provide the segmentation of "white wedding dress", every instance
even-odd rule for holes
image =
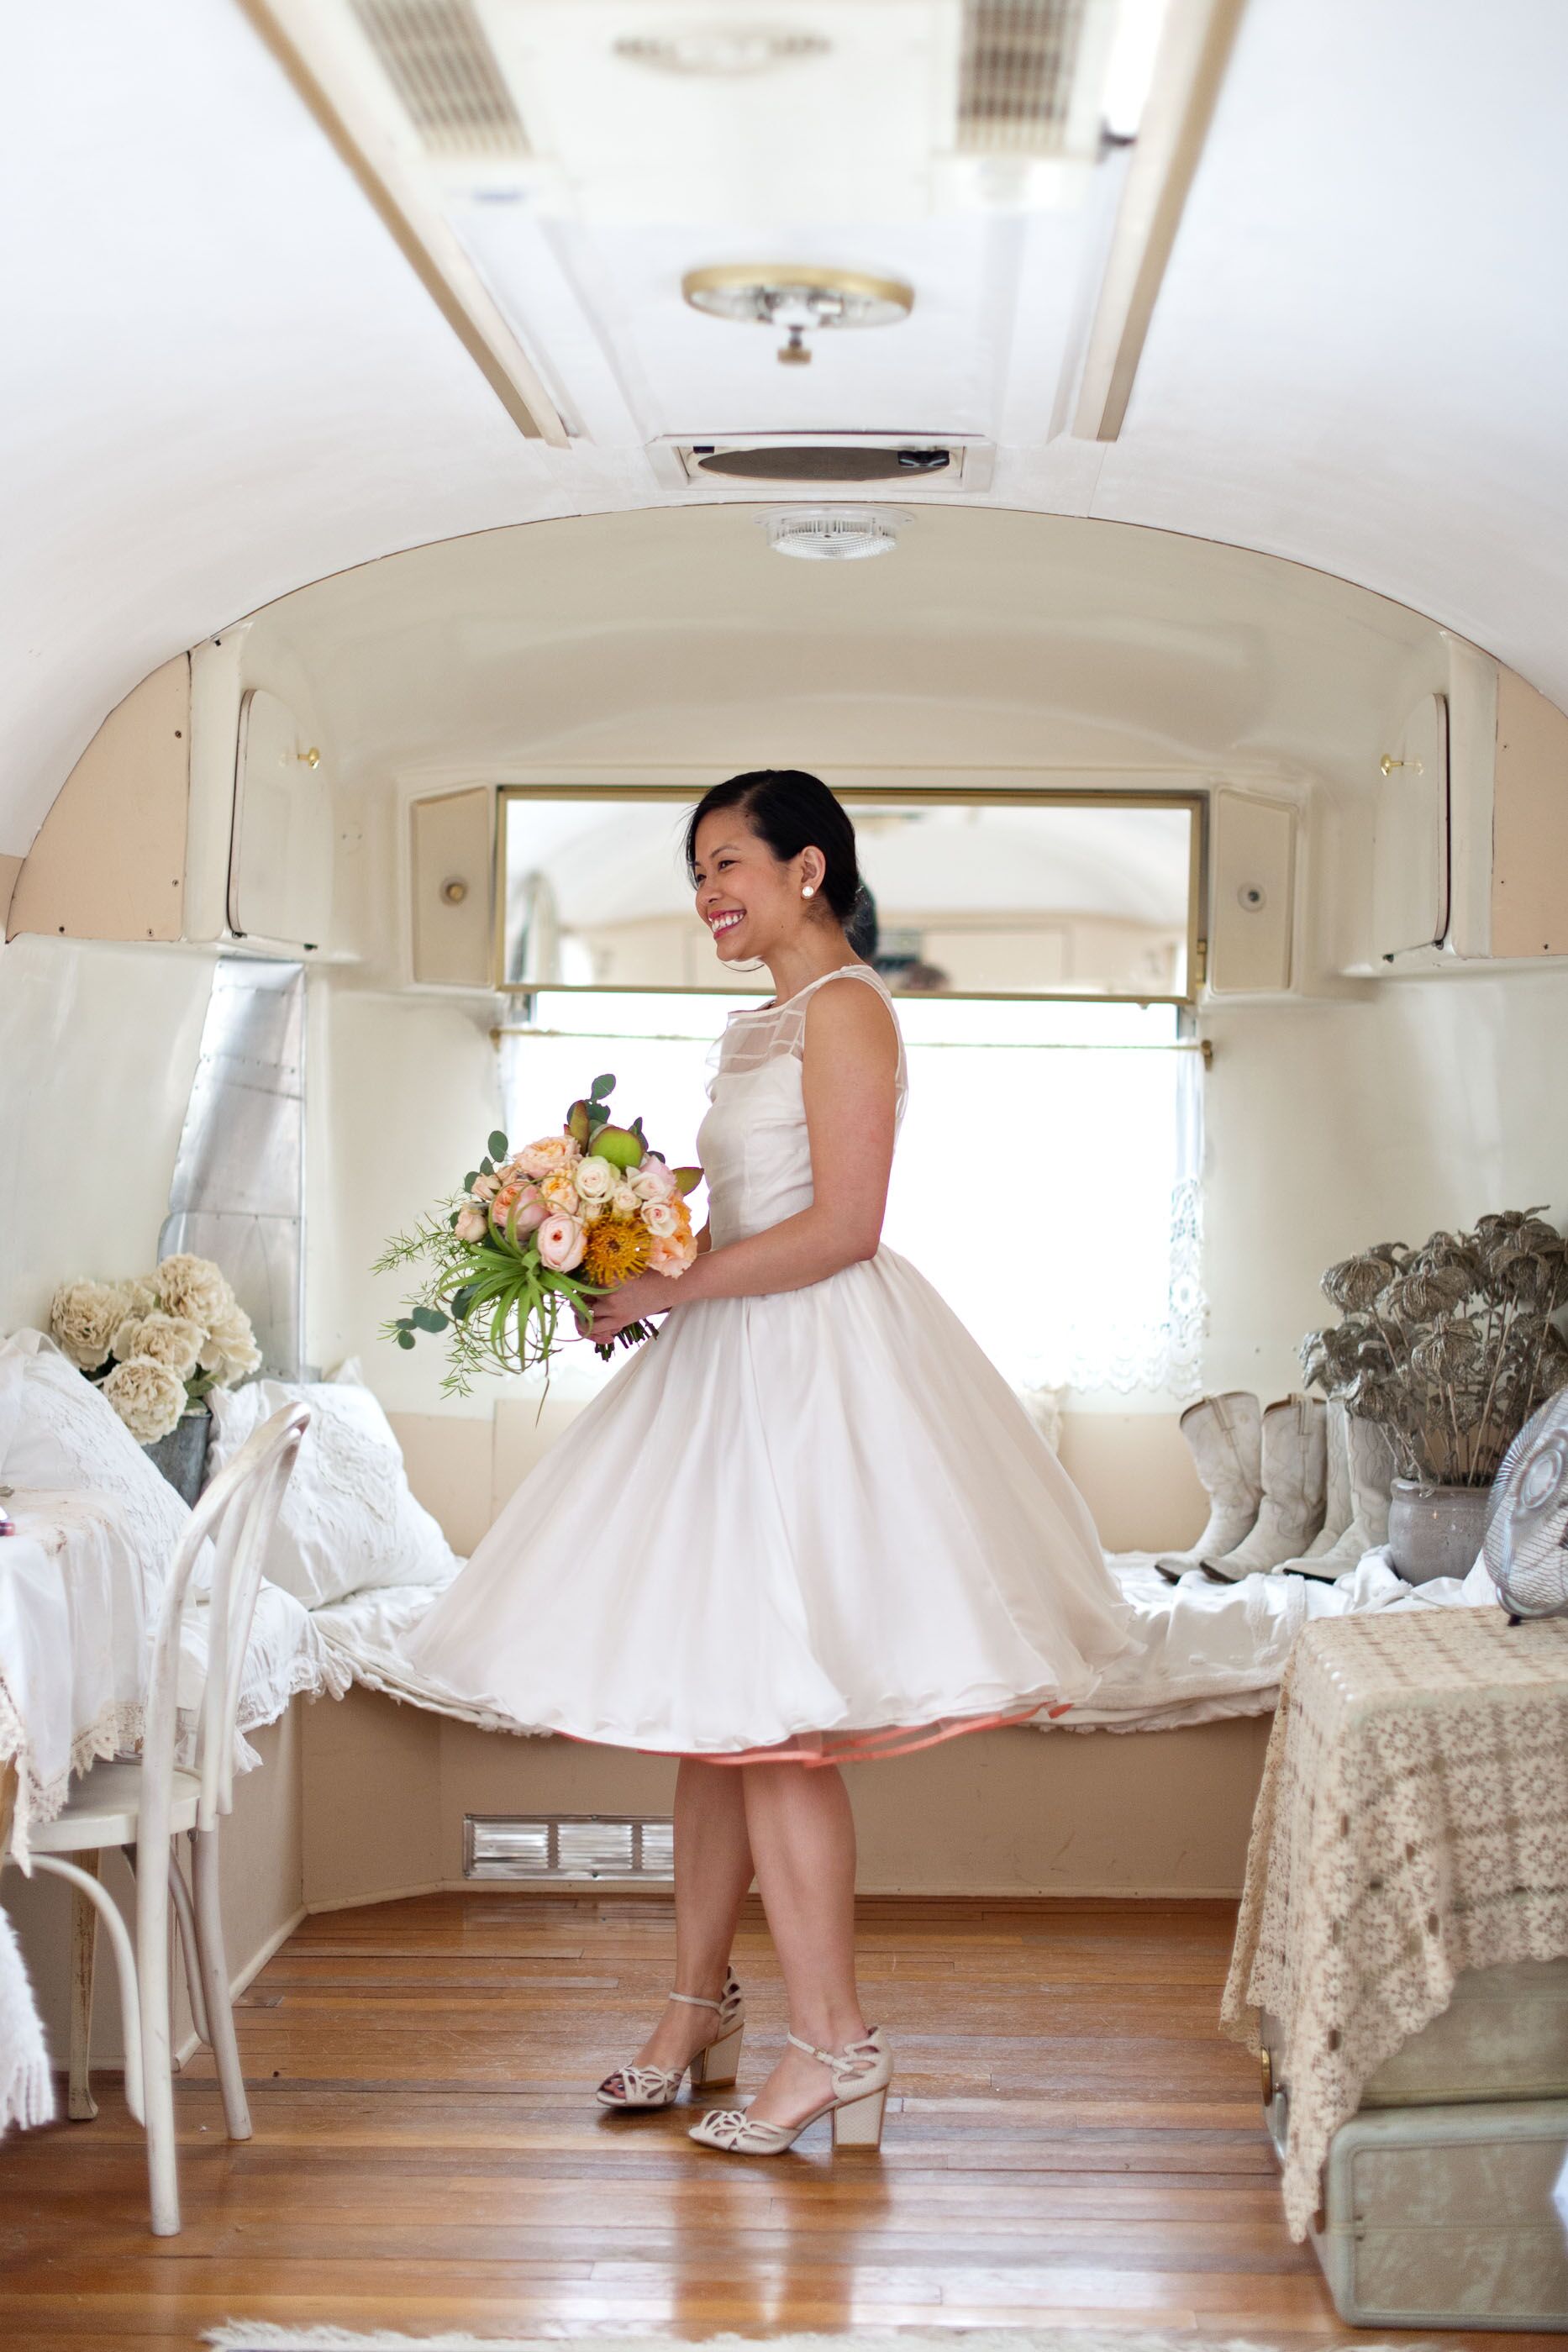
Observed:
[[[887,1247],[813,1286],[777,1294],[699,1301],[677,1310],[584,1411],[512,1496],[463,1571],[404,1644],[418,1673],[526,1731],[552,1730],[594,1742],[730,1761],[773,1758],[812,1763],[891,1753],[1086,1699],[1125,1642],[1130,1615],[1108,1570],[1088,1508],[1019,1401],[929,1282]],[[830,973],[783,1004],[733,1013],[718,1048],[700,1141],[716,1248],[770,1227],[810,1204],[813,1183],[801,1083],[806,1007]],[[970,1169],[984,1156],[981,1140],[953,1139]],[[868,965],[846,971],[893,1004]],[[900,1040],[897,1102],[901,1119],[907,1084]]]

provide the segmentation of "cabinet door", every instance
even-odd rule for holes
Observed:
[[[229,923],[236,934],[317,947],[327,940],[332,894],[332,829],[330,789],[319,752],[309,743],[286,704],[258,688],[245,695],[240,719],[234,834],[229,884]]]
[[[1448,928],[1449,849],[1447,700],[1436,695],[1426,698],[1411,715],[1394,751],[1384,756],[1375,798],[1373,863],[1373,940],[1380,957],[1442,942]]]

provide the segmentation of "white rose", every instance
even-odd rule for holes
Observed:
[[[128,1316],[142,1316],[160,1310],[163,1305],[155,1276],[140,1275],[130,1277],[120,1278],[115,1286],[121,1291],[125,1302],[125,1311]]]
[[[184,1381],[195,1370],[205,1336],[202,1327],[189,1318],[156,1312],[127,1318],[113,1336],[113,1354],[121,1360],[145,1357],[163,1363]]]
[[[155,1273],[163,1309],[172,1316],[187,1318],[210,1332],[236,1309],[236,1300],[227,1280],[214,1262],[188,1254],[179,1254],[162,1260]]]
[[[641,1220],[646,1229],[657,1237],[667,1238],[675,1234],[679,1231],[680,1220],[678,1212],[672,1203],[667,1201],[651,1201],[645,1203],[641,1212]]]
[[[137,1357],[117,1364],[102,1382],[102,1391],[132,1436],[141,1444],[148,1444],[168,1434],[177,1424],[186,1405],[185,1383],[165,1365],[152,1358]]]
[[[211,1329],[201,1348],[198,1360],[202,1369],[215,1374],[215,1385],[226,1389],[260,1369],[262,1355],[255,1342],[253,1328],[247,1314],[236,1304],[230,1314]]]
[[[125,1318],[127,1302],[119,1286],[90,1280],[80,1280],[61,1286],[56,1292],[50,1307],[50,1332],[70,1360],[83,1370],[94,1370],[109,1358],[114,1334]]]
[[[637,1195],[629,1183],[617,1181],[610,1195],[610,1207],[617,1217],[628,1219],[636,1215],[641,1205]]]
[[[631,1188],[642,1202],[666,1201],[671,1197],[677,1190],[675,1175],[662,1160],[651,1157],[631,1177]]]
[[[604,1202],[616,1187],[616,1171],[605,1160],[594,1156],[582,1160],[574,1172],[577,1192],[584,1202]]]

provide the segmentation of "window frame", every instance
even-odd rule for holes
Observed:
[[[991,990],[943,991],[942,1002],[1167,1004],[1190,1014],[1206,978],[1208,790],[1110,786],[1100,790],[1052,786],[946,783],[860,784],[843,778],[832,786],[852,816],[858,806],[905,805],[917,801],[952,806],[1025,806],[1186,809],[1190,814],[1184,991],[1145,993],[1072,990],[1007,991]],[[509,782],[497,784],[494,855],[493,979],[498,992],[515,1002],[541,993],[541,983],[512,981],[506,976],[507,852],[510,814],[513,805],[533,800],[637,802],[645,800],[690,804],[703,789],[688,779],[679,783],[605,778],[592,782]],[[660,984],[566,983],[552,981],[548,988],[554,993],[702,997],[724,992]]]

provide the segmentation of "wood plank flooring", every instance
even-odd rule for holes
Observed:
[[[832,2154],[825,2123],[784,2158],[748,2163],[693,2147],[688,2107],[636,2118],[597,2110],[591,2087],[639,2042],[667,1986],[671,1942],[668,1900],[504,1893],[426,1897],[312,1917],[291,1937],[244,1997],[238,2021],[257,2137],[229,2145],[205,2053],[178,2084],[184,2231],[172,2241],[148,2235],[142,2144],[114,2085],[100,2082],[99,2120],[14,2137],[0,2148],[0,2338],[13,2352],[188,2347],[222,2317],[428,2331],[767,2333],[870,2326],[1152,2326],[1314,2348],[1362,2340],[1336,2319],[1312,2255],[1287,2236],[1251,2060],[1215,2023],[1235,1917],[1231,1905],[866,1900],[860,1920],[867,2013],[889,2026],[898,2068],[881,2154]],[[752,1905],[735,1948],[751,2014],[741,2091],[761,2081],[785,2032],[782,1987],[760,1909]],[[1466,2334],[1468,2352],[1541,2352],[1556,2338]]]

